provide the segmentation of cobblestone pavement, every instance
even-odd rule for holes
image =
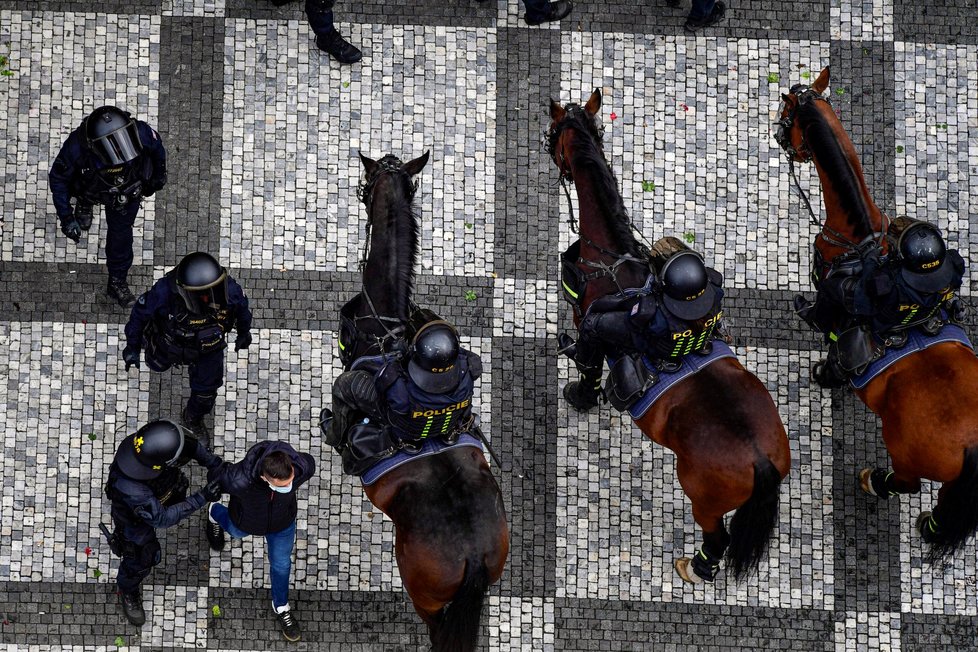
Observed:
[[[820,344],[790,311],[791,294],[806,289],[812,231],[770,132],[781,91],[831,63],[831,97],[860,152],[871,189],[884,211],[937,221],[966,258],[978,239],[973,189],[978,176],[978,7],[969,0],[924,3],[907,0],[732,0],[725,23],[692,39],[681,30],[685,10],[654,0],[584,0],[560,27],[526,28],[516,0],[337,1],[342,31],[367,52],[362,65],[339,68],[315,50],[299,2],[277,9],[260,0],[5,0],[0,15],[0,52],[9,54],[13,77],[0,77],[0,216],[0,371],[6,392],[0,403],[4,463],[0,535],[0,644],[7,649],[207,649],[415,650],[427,640],[395,572],[391,529],[315,433],[314,419],[338,370],[334,343],[339,305],[358,289],[356,266],[366,215],[354,197],[361,170],[355,153],[433,154],[420,182],[423,246],[417,299],[454,320],[487,363],[477,403],[504,464],[497,470],[511,521],[512,547],[506,574],[488,598],[482,639],[491,650],[901,650],[974,649],[978,644],[978,593],[974,545],[944,574],[924,566],[912,519],[936,499],[930,485],[918,496],[878,504],[857,493],[854,476],[862,465],[886,462],[877,422],[852,396],[812,388],[807,375]],[[578,102],[595,87],[603,88],[607,151],[633,218],[649,238],[686,234],[726,276],[730,328],[740,357],[769,386],[789,430],[793,460],[776,539],[758,577],[738,587],[722,577],[713,586],[689,588],[671,570],[674,556],[692,553],[699,536],[675,477],[674,457],[606,407],[581,419],[559,397],[569,366],[555,356],[554,335],[570,323],[558,295],[557,252],[569,243],[568,209],[541,143],[549,97]],[[219,253],[251,298],[256,318],[256,346],[229,362],[212,441],[216,452],[235,460],[256,440],[279,437],[314,455],[322,471],[302,493],[292,602],[304,627],[302,644],[288,646],[269,617],[262,541],[235,542],[220,556],[207,550],[200,516],[162,534],[164,560],[144,586],[151,619],[141,630],[124,625],[113,598],[116,563],[97,535],[106,505],[100,489],[117,440],[150,417],[177,415],[186,390],[183,375],[126,374],[119,359],[123,313],[104,297],[102,217],[77,247],[57,230],[45,176],[63,138],[94,105],[121,104],[160,129],[170,156],[170,185],[148,202],[137,223],[132,285],[139,292],[194,248]],[[803,167],[801,181],[820,205],[817,175]],[[970,297],[978,271],[974,259],[962,294]]]

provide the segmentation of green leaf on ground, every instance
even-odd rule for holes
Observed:
[[[464,223],[464,227],[467,229],[472,229],[473,227],[473,223],[465,222]]]
[[[97,579],[101,577],[104,574],[97,568],[93,570],[93,577]]]
[[[211,610],[214,617],[221,617],[222,613],[221,609],[219,605],[216,604],[212,606]]]
[[[946,130],[948,127],[947,123],[940,123],[936,125],[938,129],[942,129]]]
[[[88,434],[88,440],[94,441],[97,439],[97,435],[93,433]]]
[[[646,192],[650,192],[654,191],[656,186],[654,181],[642,181],[642,189]]]
[[[467,290],[465,293],[464,297],[466,301],[474,301],[477,299],[477,295],[475,291],[471,290]]]
[[[781,80],[778,73],[769,73],[767,77],[768,82],[771,83],[777,83]]]
[[[902,153],[904,152],[904,148],[902,145],[898,145],[896,149],[897,153]]]
[[[842,88],[837,88],[835,92],[837,95],[841,96],[845,94],[845,90]]]
[[[126,646],[126,639],[121,636],[117,636],[114,642],[116,646],[121,648]]]
[[[343,88],[347,88],[350,86],[350,82],[348,81],[342,83],[343,87]]]
[[[683,239],[688,243],[692,244],[695,240],[695,233],[691,232],[687,232],[683,235]]]
[[[811,78],[811,72],[807,70],[801,73],[802,78],[807,80]]]

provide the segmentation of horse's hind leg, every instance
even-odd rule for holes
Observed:
[[[921,488],[920,478],[894,470],[863,468],[859,475],[859,485],[864,492],[884,500],[899,494],[917,494]]]
[[[704,512],[694,504],[692,509],[694,518],[703,530],[703,544],[692,558],[679,558],[674,563],[675,568],[682,579],[688,583],[697,584],[701,582],[712,582],[715,578],[719,571],[719,565],[730,542],[730,536],[724,525],[723,516]]]

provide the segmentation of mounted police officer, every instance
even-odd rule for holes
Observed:
[[[227,347],[226,335],[233,327],[237,332],[235,351],[246,349],[252,344],[251,328],[252,315],[241,287],[213,257],[206,253],[196,252],[188,255],[136,301],[125,329],[127,344],[122,355],[127,369],[140,366],[140,351],[145,348],[145,360],[150,369],[162,372],[175,365],[188,365],[191,394],[183,414],[184,425],[198,433],[203,429],[203,417],[211,412],[216,402],[217,390],[223,385],[224,369],[224,351]]]
[[[117,578],[120,603],[129,622],[137,626],[144,625],[145,617],[139,586],[161,559],[161,549],[154,528],[168,528],[175,525],[209,502],[219,499],[221,494],[220,483],[213,482],[188,498],[189,480],[179,468],[192,459],[208,469],[216,469],[222,461],[194,438],[185,434],[177,424],[167,420],[152,421],[122,441],[110,466],[105,491],[111,502],[111,514],[116,531],[108,537],[113,553],[122,557]]]
[[[722,276],[716,270],[706,267],[702,257],[675,238],[667,237],[655,243],[650,261],[653,271],[645,287],[617,295],[609,295],[593,302],[579,324],[579,338],[576,343],[567,335],[559,336],[561,351],[572,358],[583,377],[582,381],[572,381],[565,386],[564,396],[573,408],[579,411],[589,410],[598,404],[605,356],[618,356],[611,366],[606,395],[616,408],[624,409],[657,381],[655,374],[649,371],[641,360],[642,355],[653,361],[660,372],[672,372],[678,369],[684,356],[691,353],[708,354],[712,349],[712,340],[718,337],[722,312]],[[583,295],[580,278],[572,278],[575,266],[566,264],[574,257],[571,247],[563,256],[564,282],[569,301]]]
[[[954,295],[963,282],[964,262],[957,250],[948,250],[939,230],[930,223],[903,218],[895,221],[888,232],[891,243],[890,254],[883,258],[879,246],[874,246],[858,257],[831,268],[820,285],[816,302],[810,305],[800,296],[796,298],[796,307],[801,315],[815,330],[825,333],[829,346],[827,359],[813,366],[812,378],[824,388],[842,387],[850,376],[861,373],[872,360],[882,354],[885,346],[901,346],[905,341],[907,328],[918,327],[930,334],[935,334],[949,321],[962,319],[962,308]]]
[[[93,223],[93,204],[104,204],[107,228],[106,259],[109,277],[106,293],[124,307],[133,304],[134,297],[127,283],[127,276],[133,260],[133,226],[142,198],[151,196],[165,185],[167,178],[165,149],[158,133],[144,122],[135,119],[128,113],[114,106],[103,106],[92,112],[64,143],[50,171],[49,180],[55,206],[62,232],[75,243],[79,242],[83,231],[88,231]],[[70,200],[73,196],[76,200],[73,210]]]
[[[456,330],[448,322],[435,318],[427,321],[416,330],[406,352],[358,360],[353,369],[342,374],[333,385],[333,411],[323,410],[322,427],[326,441],[342,454],[345,472],[359,476],[374,462],[401,449],[419,450],[427,439],[439,438],[453,444],[461,433],[470,431],[475,427],[472,406],[474,383],[481,375],[482,363],[478,355],[461,347]]]

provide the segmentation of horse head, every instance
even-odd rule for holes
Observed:
[[[418,254],[420,222],[412,203],[419,184],[416,178],[428,161],[430,152],[425,152],[422,156],[405,163],[391,153],[376,161],[360,153],[360,158],[364,168],[363,180],[358,188],[358,196],[368,210],[367,245],[364,253],[363,274],[363,293],[366,299],[361,308],[364,317],[374,317],[365,321],[363,329],[380,335],[390,330],[383,322],[406,323],[408,317],[416,262]]]
[[[878,246],[885,255],[888,245],[885,235],[889,221],[872,199],[854,146],[828,99],[823,95],[829,83],[829,68],[825,67],[811,86],[796,83],[782,98],[775,138],[788,157],[793,175],[795,163],[814,162],[821,180],[826,210],[826,220],[814,243],[817,254],[813,274],[816,280],[823,278],[833,260],[837,257],[860,252],[869,247]]]
[[[547,135],[547,149],[563,178],[571,180],[573,177],[570,166],[577,137],[582,137],[603,154],[602,144],[603,130],[598,124],[596,117],[601,105],[602,98],[600,89],[595,89],[583,107],[575,102],[562,106],[554,100],[550,100],[550,113],[551,121]]]

